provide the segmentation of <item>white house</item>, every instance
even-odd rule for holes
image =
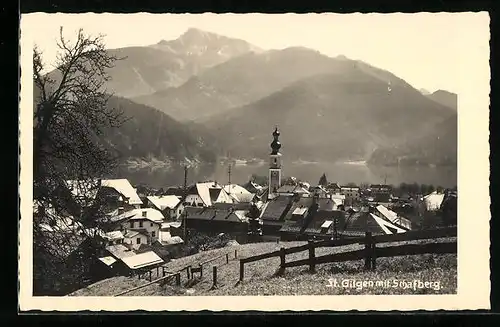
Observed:
[[[236,202],[243,203],[247,203],[252,202],[255,196],[256,195],[252,193],[248,191],[248,190],[241,186],[236,184],[230,184],[224,186],[224,191],[233,198]]]
[[[128,244],[132,249],[137,250],[141,245],[142,244],[151,244],[149,236],[142,232],[131,230],[127,230],[125,234],[124,235],[124,244]]]
[[[233,199],[220,185],[215,182],[206,182],[202,183],[197,183],[191,187],[188,191],[186,196],[183,202],[184,206],[205,207],[211,206],[214,203],[234,203]]]
[[[360,188],[358,187],[354,187],[342,186],[341,189],[341,194],[344,195],[347,200],[356,200],[356,201],[360,199]]]
[[[164,220],[163,214],[158,210],[151,208],[144,208],[140,209],[134,209],[128,212],[128,216],[129,218],[122,222],[122,229],[129,231],[136,231],[141,233],[149,237],[150,241],[153,242],[158,239],[159,235],[159,231]]]
[[[440,208],[445,196],[445,194],[435,191],[423,197],[423,200],[425,204],[428,211],[435,211],[439,209]]]
[[[86,199],[84,200],[94,199],[98,196],[108,197],[116,200],[131,207],[138,208],[143,204],[136,191],[127,179],[94,179],[92,180],[69,180],[65,183],[75,199]]]
[[[164,214],[165,218],[176,219],[181,212],[182,214],[182,210],[179,210],[178,206],[182,200],[178,196],[172,195],[167,195],[163,196],[147,196],[148,204],[152,207],[160,211]]]

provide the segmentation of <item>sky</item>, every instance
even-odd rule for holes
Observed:
[[[168,40],[177,38],[189,28],[193,27],[227,36],[245,40],[263,49],[280,49],[292,46],[303,46],[317,50],[328,56],[344,55],[351,59],[362,60],[372,65],[389,71],[402,78],[418,89],[425,89],[431,92],[440,89],[458,93],[460,77],[457,72],[465,49],[475,44],[486,37],[480,21],[485,17],[456,13],[381,14],[200,14],[53,14],[36,13],[21,16],[21,33],[26,32],[43,52],[45,63],[52,63],[55,59],[57,49],[56,44],[60,26],[64,27],[65,34],[69,39],[80,28],[92,35],[103,34],[107,48],[116,48],[129,46],[144,46],[154,44],[163,39]]]

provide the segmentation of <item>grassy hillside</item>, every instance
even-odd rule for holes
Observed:
[[[165,285],[154,284],[126,294],[130,296],[201,295],[318,295],[349,294],[407,294],[430,293],[450,294],[456,292],[457,284],[457,255],[421,255],[377,259],[377,270],[369,272],[363,270],[364,263],[360,261],[334,264],[323,264],[318,266],[315,274],[308,273],[308,266],[288,268],[283,276],[275,276],[280,258],[272,258],[251,263],[245,265],[245,280],[236,286],[239,278],[239,261],[232,259],[227,265],[224,258],[214,261],[205,268],[204,277],[187,283],[185,274],[181,275],[182,286],[177,288],[173,283]],[[195,255],[178,259],[165,264],[169,271],[173,271],[228,253],[233,254],[236,248],[240,258],[252,256],[277,250],[282,246],[291,247],[304,244],[303,242],[283,242],[279,244],[273,243],[263,243],[240,245],[199,253]],[[358,280],[400,280],[411,281],[415,279],[423,281],[440,281],[440,290],[429,289],[417,291],[400,288],[380,288],[350,289],[339,287],[327,287],[330,278]],[[109,296],[148,282],[143,279],[120,277],[115,277],[90,286],[73,293],[71,296]],[[218,288],[212,290],[212,264],[218,266]],[[339,248],[322,248],[316,250],[316,256],[339,252]],[[307,251],[286,256],[287,261],[302,259],[307,257]],[[347,247],[343,247],[341,251],[356,250],[361,248],[358,244]],[[439,239],[435,242],[444,241]]]

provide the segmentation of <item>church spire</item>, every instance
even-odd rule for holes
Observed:
[[[272,150],[271,154],[274,155],[278,154],[281,147],[281,144],[279,140],[280,133],[277,126],[276,126],[274,131],[273,134],[272,133],[274,139],[272,143],[271,144],[271,148]]]

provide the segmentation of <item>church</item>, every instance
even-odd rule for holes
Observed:
[[[273,140],[271,144],[271,149],[269,167],[269,178],[268,182],[269,190],[269,194],[268,196],[270,200],[276,195],[278,190],[281,186],[282,174],[282,154],[280,153],[281,145],[279,139],[280,133],[276,125],[273,135]]]

